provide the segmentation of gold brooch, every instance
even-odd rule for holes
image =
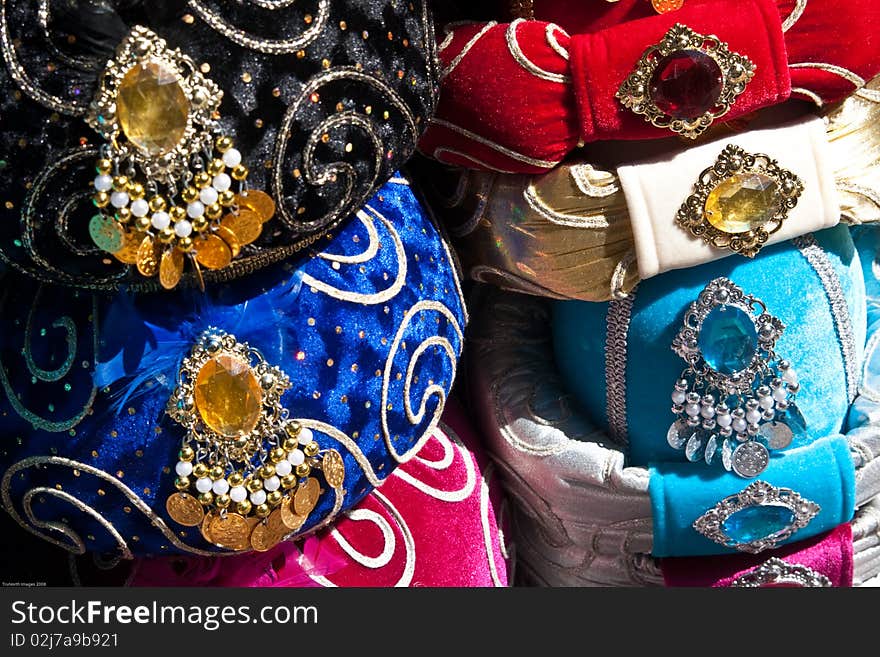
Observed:
[[[668,129],[693,140],[707,129],[716,119],[726,114],[754,75],[755,65],[745,56],[733,52],[714,35],[702,35],[681,24],[675,24],[658,44],[651,46],[644,51],[635,69],[623,83],[615,95],[623,105],[655,126]]]
[[[262,233],[262,224],[274,216],[275,204],[264,192],[247,189],[248,170],[230,136],[222,134],[217,119],[223,93],[180,49],[170,50],[165,41],[146,28],[136,26],[121,44],[102,74],[99,90],[90,107],[87,121],[106,141],[96,166],[97,175],[93,182],[93,203],[100,211],[90,221],[89,232],[97,246],[125,263],[135,265],[140,273],[148,278],[158,274],[161,285],[169,290],[179,284],[187,256],[201,281],[199,266],[221,270]]]
[[[180,367],[177,387],[168,404],[167,413],[187,430],[176,466],[176,492],[169,497],[165,506],[170,517],[182,526],[199,526],[203,537],[210,543],[232,550],[268,550],[303,526],[319,499],[323,489],[313,473],[320,470],[330,488],[341,489],[345,474],[342,457],[335,449],[321,450],[311,431],[290,418],[279,399],[291,386],[288,375],[267,363],[259,352],[229,334],[209,328]]]
[[[693,194],[687,198],[676,215],[676,222],[692,234],[717,248],[728,248],[747,257],[754,257],[773,234],[781,228],[790,210],[795,207],[804,189],[803,182],[794,174],[780,167],[776,161],[763,154],[751,154],[736,145],[727,145],[714,165],[704,170],[695,185]]]

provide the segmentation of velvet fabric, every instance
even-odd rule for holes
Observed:
[[[787,450],[771,454],[771,466],[760,478],[774,485],[789,486],[799,491],[814,484],[819,488],[809,498],[824,508],[820,532],[850,520],[853,503],[852,464],[844,465],[842,455],[849,450],[839,435],[844,429],[849,406],[846,366],[829,299],[817,273],[797,247],[790,242],[766,248],[755,260],[732,257],[690,269],[669,272],[643,282],[636,291],[629,328],[625,335],[625,436],[619,426],[610,428],[607,407],[609,401],[605,375],[606,353],[608,303],[555,302],[553,318],[554,348],[557,365],[568,389],[587,415],[624,442],[630,465],[651,467],[651,492],[654,519],[654,554],[658,556],[700,554],[724,550],[690,530],[690,524],[721,498],[745,488],[745,482],[716,465],[689,464],[683,452],[672,449],[666,441],[666,431],[674,419],[670,411],[669,393],[686,364],[669,349],[687,308],[709,281],[722,275],[764,302],[769,313],[781,319],[787,328],[777,344],[777,353],[791,362],[802,382],[797,402],[807,421],[807,429]],[[849,315],[854,347],[852,371],[858,373],[866,337],[866,301],[861,265],[847,228],[839,226],[814,235],[839,285]],[[799,533],[799,538],[814,534],[821,524],[815,521]],[[817,468],[815,477],[801,468]],[[825,448],[810,447],[824,439]],[[836,461],[828,460],[831,453],[837,455]]]
[[[99,78],[115,48],[132,26],[143,25],[191,58],[224,93],[219,120],[221,131],[233,137],[250,171],[249,184],[274,196],[279,210],[256,243],[236,258],[238,275],[291,255],[291,246],[329,230],[368,201],[412,153],[427,116],[433,111],[437,94],[436,44],[430,12],[424,0],[403,3],[387,0],[341,0],[323,3],[243,3],[214,0],[106,0],[113,29],[96,45],[92,32],[60,12],[71,5],[77,19],[92,2],[85,0],[7,0],[2,11],[4,66],[0,66],[0,259],[40,280],[86,288],[114,290],[121,285],[156,285],[96,248],[87,231],[94,210],[89,193],[101,137],[84,122],[86,109],[98,90]],[[207,279],[231,277],[229,268],[221,274],[205,272]],[[41,25],[40,10],[46,4],[46,27]]]
[[[827,533],[759,555],[732,555],[722,559],[711,557],[677,558],[662,559],[660,563],[665,584],[671,587],[729,587],[739,578],[748,574],[771,558],[780,559],[790,564],[802,565],[827,577],[833,587],[847,588],[853,585],[853,532],[850,524],[843,524]]]
[[[184,430],[165,414],[180,362],[205,328],[217,327],[260,350],[267,362],[284,370],[293,384],[281,404],[313,431],[322,448],[334,447],[343,454],[346,472],[342,510],[352,507],[427,440],[432,423],[440,414],[453,380],[466,319],[454,263],[434,224],[427,218],[405,179],[394,178],[347,224],[310,253],[244,279],[209,288],[206,294],[184,290],[154,295],[104,295],[43,285],[11,271],[3,281],[0,324],[0,460],[3,506],[25,527],[74,551],[93,550],[121,555],[185,552],[209,554],[217,551],[205,542],[197,529],[184,529],[167,517],[164,500],[175,490],[173,471]],[[323,496],[302,531],[329,520],[335,501],[333,493]]]
[[[393,586],[450,587],[481,587],[508,586],[506,552],[499,526],[503,522],[504,504],[494,469],[480,449],[480,442],[457,406],[449,404],[439,426],[414,458],[397,468],[382,485],[335,522],[332,529],[325,529],[299,543],[284,543],[266,553],[228,557],[164,557],[137,559],[132,586],[211,586],[234,587],[328,586],[351,587]]]
[[[600,140],[665,138],[672,134],[666,129],[656,128],[622,106],[614,95],[647,47],[658,42],[671,25],[679,21],[700,32],[715,35],[757,64],[755,76],[721,121],[729,122],[794,96],[821,104],[836,102],[860,87],[880,71],[879,4],[866,1],[841,5],[834,0],[815,0],[793,21],[790,0],[715,0],[708,2],[689,0],[682,9],[665,15],[652,14],[633,20],[623,7],[610,9],[615,19],[586,26],[582,32],[574,22],[521,21],[510,24],[467,24],[451,28],[439,52],[444,68],[438,111],[418,145],[421,151],[445,163],[474,168],[521,173],[543,172],[560,162],[577,143]],[[596,2],[571,4],[571,14],[603,15]],[[783,31],[782,16],[788,20]]]

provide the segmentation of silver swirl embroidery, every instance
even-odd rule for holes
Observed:
[[[855,358],[857,352],[853,326],[846,298],[842,289],[840,280],[828,256],[811,233],[794,239],[794,243],[816,273],[821,282],[830,306],[844,364],[848,402],[852,402],[858,393],[859,381],[859,368]]]
[[[343,290],[335,287],[308,274],[303,274],[303,284],[311,287],[320,292],[341,300],[366,305],[375,305],[391,300],[403,289],[407,275],[407,258],[402,239],[393,224],[368,204],[365,208],[382,223],[393,244],[397,263],[397,272],[391,285],[384,290],[373,292],[360,292],[352,290]],[[371,217],[362,210],[357,216],[365,223],[372,223]],[[335,256],[336,261],[339,262],[339,256]],[[353,287],[357,287],[357,283],[353,283]]]
[[[273,40],[254,37],[243,30],[229,23],[217,13],[208,8],[208,3],[203,0],[190,0],[189,7],[213,29],[238,45],[260,52],[273,55],[289,54],[305,48],[319,37],[329,17],[330,7],[330,0],[319,0],[317,8],[311,24],[301,35],[287,39]],[[251,0],[252,4],[271,10],[279,10],[294,4],[294,0],[275,2],[268,0]]]
[[[279,207],[281,219],[292,229],[314,229],[330,225],[364,204],[377,181],[383,166],[383,142],[373,122],[364,115],[350,111],[329,117],[311,130],[302,154],[303,161],[302,165],[304,182],[312,186],[325,186],[344,178],[344,188],[343,199],[327,214],[304,223],[297,220],[291,213],[287,203],[281,203]],[[337,67],[313,77],[305,86],[297,98],[288,108],[282,121],[276,142],[273,175],[271,180],[273,195],[280,200],[286,198],[285,189],[289,176],[290,167],[287,161],[287,153],[295,122],[299,113],[313,95],[332,83],[342,81],[362,84],[379,93],[388,104],[401,114],[412,144],[416,142],[419,133],[414,116],[404,100],[395,90],[382,80],[352,67]],[[373,147],[372,177],[369,183],[358,187],[366,191],[357,196],[353,196],[355,171],[352,166],[343,162],[319,165],[314,161],[316,148],[325,134],[341,127],[356,128],[366,134]],[[302,194],[300,181],[298,194]]]
[[[381,425],[386,447],[393,458],[401,463],[405,462],[417,453],[430,437],[444,408],[447,392],[455,378],[457,361],[463,345],[464,333],[455,315],[441,302],[423,299],[407,311],[391,345],[386,361],[382,381]],[[390,431],[388,414],[392,372],[396,355],[400,351],[407,330],[419,314],[425,312],[438,313],[446,319],[454,334],[456,345],[453,345],[448,337],[436,335],[429,337],[416,347],[408,361],[402,387],[402,397],[407,420],[413,427],[423,423],[427,411],[427,405],[432,396],[438,399],[433,415],[421,436],[414,441],[411,447],[401,454],[396,448]],[[449,381],[442,385],[430,380],[422,394],[418,410],[413,411],[411,400],[412,387],[416,381],[415,372],[420,357],[429,347],[437,346],[448,358],[451,368]]]

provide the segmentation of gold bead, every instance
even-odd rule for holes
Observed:
[[[223,136],[218,138],[216,142],[216,149],[222,153],[224,153],[233,147],[233,140],[227,136]]]
[[[246,487],[249,492],[256,492],[262,489],[263,485],[261,480],[256,478],[252,478],[247,481]]]
[[[127,223],[131,220],[132,216],[131,210],[127,207],[117,209],[115,214],[116,220],[122,223]]]
[[[207,172],[212,176],[220,175],[219,174],[225,171],[225,163],[220,159],[215,159],[208,165]]]
[[[288,452],[292,451],[296,448],[298,443],[296,439],[292,438],[286,438],[283,443],[283,449]]]
[[[208,219],[212,220],[216,220],[220,218],[223,214],[223,210],[222,206],[218,202],[208,206],[205,211],[205,215]]]
[[[207,187],[211,184],[212,178],[207,172],[199,172],[194,178],[193,182],[196,187],[200,189]]]
[[[199,463],[194,466],[193,471],[193,475],[197,478],[204,478],[208,473],[208,467],[202,463]]]
[[[192,461],[195,455],[194,451],[191,447],[187,446],[181,449],[179,453],[179,458],[181,461],[190,462]]]
[[[294,474],[290,474],[281,478],[281,484],[284,489],[289,489],[294,487],[297,483],[297,478]]]
[[[146,217],[138,217],[135,221],[135,227],[138,231],[143,232],[147,231],[150,227],[151,223],[150,218],[145,216]]]
[[[270,455],[270,459],[276,464],[286,459],[286,453],[284,449],[280,448],[276,448],[271,451]]]
[[[112,169],[113,165],[112,161],[108,159],[104,158],[97,161],[96,168],[97,172],[103,175],[109,174]]]
[[[244,478],[241,473],[236,472],[232,474],[228,477],[228,481],[231,487],[237,487],[242,485],[244,481]]]
[[[165,211],[167,204],[166,200],[160,196],[155,196],[150,199],[149,204],[150,210],[155,213]]]
[[[237,503],[237,512],[243,516],[247,516],[251,512],[253,504],[248,500],[244,500],[241,502]]]
[[[260,470],[260,475],[265,479],[269,478],[275,475],[276,471],[274,465],[268,464],[263,466]]]
[[[207,492],[199,494],[198,498],[199,502],[205,506],[209,506],[213,504],[214,500],[214,496],[211,492]]]
[[[93,198],[93,202],[96,207],[100,208],[104,208],[108,206],[110,202],[111,198],[109,193],[105,192],[98,192]]]
[[[187,203],[191,203],[195,201],[199,198],[199,193],[197,189],[193,187],[188,187],[183,190],[181,194],[181,198]]]
[[[309,475],[311,471],[310,465],[306,463],[302,463],[296,467],[296,472],[297,476],[301,477],[305,477]]]
[[[261,518],[268,516],[271,511],[269,505],[264,503],[265,504],[258,505],[255,510],[256,515]]]
[[[173,242],[176,236],[172,228],[168,227],[160,231],[158,235],[158,239],[161,243],[165,244],[169,244]]]
[[[187,253],[193,250],[195,245],[191,237],[183,237],[178,239],[177,243],[177,247],[185,253]]]
[[[303,449],[304,454],[309,457],[313,457],[317,455],[320,449],[318,443],[313,441],[306,445]]]
[[[290,421],[285,427],[287,434],[293,438],[297,438],[300,433],[302,428],[301,424],[297,421]]]
[[[216,506],[221,509],[226,508],[230,505],[231,499],[228,494],[223,494],[216,497],[215,502]]]
[[[245,180],[249,176],[249,171],[247,167],[240,164],[234,168],[231,175],[234,180],[241,181]]]
[[[235,202],[236,197],[235,193],[230,190],[226,190],[219,195],[219,201],[220,205],[224,207],[228,207],[232,206]]]
[[[132,200],[136,200],[144,198],[145,194],[145,189],[142,184],[138,183],[134,183],[129,185],[128,192]]]
[[[116,191],[123,192],[127,191],[129,184],[129,179],[125,176],[116,176],[113,180],[113,189]]]
[[[283,500],[283,495],[280,491],[276,490],[271,492],[267,496],[267,502],[270,506],[275,507]]]
[[[183,207],[179,206],[174,206],[169,210],[169,214],[173,222],[175,223],[181,220],[186,217],[186,211]]]
[[[213,466],[210,470],[210,476],[213,480],[217,480],[221,479],[224,475],[224,470],[221,466],[217,465],[218,466]]]
[[[189,478],[185,476],[175,478],[175,486],[178,491],[185,491],[189,488],[191,483]]]
[[[191,223],[194,231],[197,232],[203,232],[208,228],[209,224],[208,219],[204,216],[193,219]]]

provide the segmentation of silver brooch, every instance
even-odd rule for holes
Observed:
[[[772,587],[827,588],[832,586],[830,579],[808,567],[798,564],[791,564],[778,558],[774,557],[736,579],[731,583],[731,587],[753,588]]]
[[[723,499],[694,522],[694,529],[713,542],[742,552],[757,553],[773,548],[799,530],[807,526],[820,511],[819,505],[802,497],[799,493],[787,488],[777,488],[766,482],[758,481],[752,483],[741,492]]]
[[[761,474],[769,465],[769,449],[784,449],[790,445],[795,435],[805,432],[806,423],[794,400],[800,388],[796,373],[787,361],[779,359],[774,349],[785,328],[781,321],[768,313],[765,305],[753,295],[747,295],[727,278],[718,278],[709,283],[686,313],[683,325],[673,341],[672,350],[688,363],[672,391],[672,411],[677,417],[667,432],[667,443],[674,449],[683,449],[688,460],[694,462],[701,460],[710,465],[719,454],[723,468],[745,478],[752,478]]]

